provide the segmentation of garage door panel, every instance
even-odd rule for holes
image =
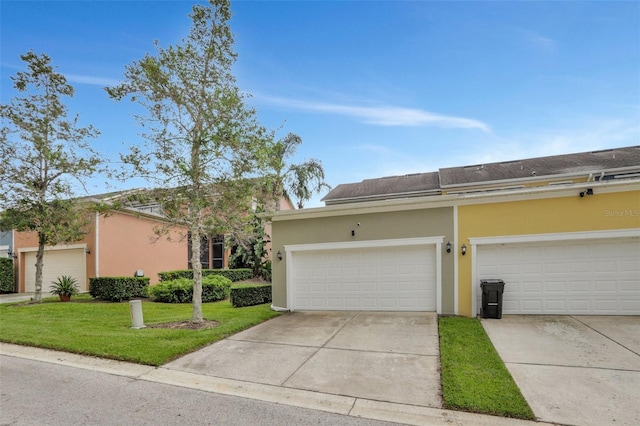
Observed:
[[[609,281],[597,280],[594,285],[594,292],[601,294],[607,294],[605,293],[613,294],[617,293],[618,289],[617,282],[613,280]]]
[[[550,293],[561,293],[566,291],[564,282],[546,282],[544,286],[544,291]]]
[[[620,311],[624,314],[637,315],[640,310],[640,301],[634,300],[623,300],[618,302],[620,307]]]
[[[548,299],[544,301],[539,301],[538,305],[530,307],[534,311],[549,311],[560,312],[568,310],[565,300],[560,300]],[[525,310],[529,307],[525,306]]]
[[[291,256],[292,265],[291,284],[293,308],[301,310],[310,309],[320,310],[325,309],[378,310],[427,310],[435,311],[436,277],[435,256],[435,245],[412,246],[342,249],[293,252]],[[312,265],[315,273],[309,275],[304,272]]]
[[[52,287],[51,282],[63,275],[69,275],[77,280],[79,290],[83,292],[86,291],[86,255],[83,249],[59,249],[55,250],[46,250],[44,254],[43,263],[42,292],[49,293]],[[35,274],[36,252],[29,252],[25,254],[25,292],[35,292]]]
[[[640,315],[640,238],[618,238],[609,240],[591,240],[479,245],[477,251],[477,268],[479,279],[499,278],[506,282],[503,297],[503,314],[611,314]],[[478,307],[481,305],[481,290],[476,291]],[[535,270],[541,271],[536,277]]]

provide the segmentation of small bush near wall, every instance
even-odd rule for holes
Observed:
[[[8,258],[0,258],[0,294],[5,293],[14,293],[14,270],[13,261]]]
[[[225,277],[229,279],[233,282],[247,280],[253,278],[253,274],[251,269],[203,269],[202,272],[203,277],[213,275],[217,275]],[[187,269],[189,270],[179,270],[163,272],[158,273],[160,281],[168,281],[183,278],[193,279],[193,270]]]
[[[125,300],[129,300],[136,297],[147,297],[149,285],[149,277],[96,277],[89,280],[89,292],[92,297],[101,300],[114,301],[119,302]]]
[[[231,289],[230,298],[232,306],[237,307],[250,306],[272,302],[272,286],[268,284],[266,285],[261,285],[237,287]]]
[[[192,301],[193,291],[193,280],[189,278],[179,278],[173,280],[163,281],[156,285],[150,288],[150,294],[154,297],[156,302],[173,303],[188,303]],[[231,287],[232,281],[224,276],[216,275],[210,275],[203,278],[202,289],[202,303],[213,302],[223,300],[228,296]]]

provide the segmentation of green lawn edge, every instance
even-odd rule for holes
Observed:
[[[205,319],[219,322],[218,326],[210,329],[194,330],[155,328],[131,329],[130,307],[128,302],[115,303],[95,301],[88,295],[78,295],[70,302],[62,303],[54,298],[48,298],[41,304],[16,303],[0,305],[0,341],[155,366],[158,366],[282,314],[271,309],[268,304],[233,309],[229,300],[202,304]],[[535,416],[490,341],[479,320],[474,318],[440,316],[438,320],[440,344],[441,377],[444,408],[478,413],[533,420]],[[188,320],[191,315],[192,304],[168,304],[142,300],[144,322],[148,325]]]
[[[492,344],[479,320],[475,318],[440,316],[438,320],[440,344],[441,378],[444,408],[486,414],[530,420],[535,420],[535,416]]]
[[[11,343],[154,366],[158,366],[282,314],[272,310],[268,304],[237,308],[233,308],[228,300],[211,303],[203,303],[202,307],[204,319],[219,322],[216,327],[201,330],[154,328],[131,329],[130,306],[128,302],[97,302],[87,295],[74,296],[71,302],[62,303],[49,297],[41,304],[16,303],[0,305],[0,341]],[[142,308],[145,325],[149,325],[189,320],[192,312],[192,304],[168,304],[142,300]]]

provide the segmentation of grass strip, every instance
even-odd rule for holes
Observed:
[[[71,302],[62,303],[53,298],[47,298],[43,304],[0,304],[0,341],[63,351],[156,366],[167,362],[279,315],[270,309],[269,304],[238,308],[233,308],[228,300],[202,305],[204,319],[220,322],[217,327],[199,330],[156,328],[131,329],[130,307],[128,302],[116,303],[95,301],[88,295],[74,296]],[[145,325],[190,320],[192,311],[192,304],[168,304],[143,301],[142,307]]]
[[[475,318],[457,317],[439,317],[439,325],[442,381],[444,407],[450,409],[532,420],[536,418],[489,339],[479,320]]]

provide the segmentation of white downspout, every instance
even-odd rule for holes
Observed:
[[[100,214],[96,211],[95,222],[95,240],[94,247],[95,269],[95,273],[96,277],[100,277],[99,264],[100,255],[99,232],[99,222]]]

